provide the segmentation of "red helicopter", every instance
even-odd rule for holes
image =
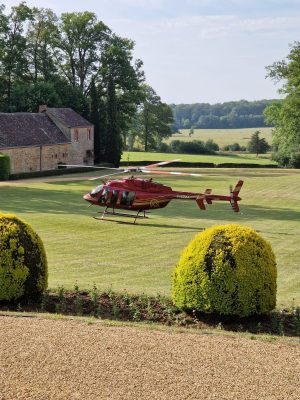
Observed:
[[[238,181],[234,189],[230,188],[230,195],[222,195],[212,194],[212,189],[206,189],[204,193],[195,193],[191,192],[175,191],[170,187],[152,181],[152,178],[146,179],[137,178],[133,176],[127,177],[105,181],[104,182],[82,197],[92,205],[97,205],[105,208],[101,218],[102,220],[105,215],[119,215],[129,217],[134,217],[134,224],[138,218],[147,218],[146,211],[166,207],[170,201],[174,199],[185,200],[195,200],[200,209],[205,210],[205,203],[210,204],[214,201],[228,201],[234,212],[239,212],[238,200],[241,200],[239,193],[243,183],[242,179]],[[101,179],[105,177],[122,173],[139,173],[192,176],[202,176],[199,174],[157,170],[153,168],[174,162],[180,160],[172,160],[153,164],[144,167],[128,167],[115,173],[94,178],[90,180]],[[115,212],[116,208],[118,210],[136,211],[135,215],[125,213]]]

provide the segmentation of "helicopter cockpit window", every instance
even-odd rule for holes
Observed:
[[[107,202],[109,195],[109,191],[106,189],[104,189],[100,197],[99,198],[99,203],[105,204]]]
[[[110,199],[110,203],[112,204],[116,204],[118,199],[119,190],[115,190],[115,188],[112,192],[111,198]]]
[[[135,194],[135,192],[129,192],[126,191],[122,192],[122,195],[120,203],[122,205],[131,206],[134,200]]]
[[[103,185],[100,185],[98,186],[92,190],[90,194],[95,197],[95,195],[96,195],[103,189]]]

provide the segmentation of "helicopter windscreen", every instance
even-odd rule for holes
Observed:
[[[98,186],[92,190],[90,194],[93,196],[97,195],[103,188],[103,185],[100,185]]]

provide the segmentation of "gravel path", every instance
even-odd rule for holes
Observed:
[[[273,343],[234,337],[158,331],[128,327],[113,327],[105,326],[100,323],[90,325],[80,321],[11,317],[1,316],[0,321],[0,400],[30,399],[41,400],[86,399],[139,400],[143,399],[174,400],[180,399],[257,400],[300,400],[300,346],[277,341]]]

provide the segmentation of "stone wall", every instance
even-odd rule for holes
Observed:
[[[17,173],[46,170],[56,169],[59,162],[63,162],[69,164],[73,164],[72,155],[72,144],[62,144],[60,145],[36,146],[19,148],[15,148],[1,149],[2,153],[9,155],[11,162],[11,173]]]
[[[72,145],[71,154],[70,158],[73,160],[72,163],[82,165],[80,164],[89,165],[94,165],[93,155],[94,141],[94,128],[91,126],[89,127],[71,128],[71,139]]]

